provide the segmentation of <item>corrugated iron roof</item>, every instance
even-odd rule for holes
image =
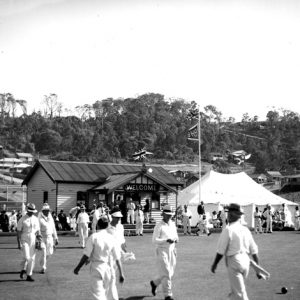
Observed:
[[[92,190],[99,190],[104,189],[108,190],[108,192],[112,191],[118,188],[120,185],[125,184],[136,177],[141,173],[139,172],[137,173],[119,174],[110,176],[108,180],[102,184],[93,188]]]
[[[108,177],[114,174],[121,174],[136,173],[141,171],[142,166],[137,165],[133,165],[100,163],[78,162],[61,161],[39,160],[36,163],[24,180],[22,185],[27,185],[33,175],[39,167],[43,168],[44,170],[54,182],[94,183],[99,184],[104,183]],[[152,172],[149,174],[158,180],[168,185],[183,185],[181,182],[177,181],[175,177],[162,167],[152,166],[151,165]],[[147,166],[148,171],[150,166]]]

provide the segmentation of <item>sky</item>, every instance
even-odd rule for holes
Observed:
[[[0,0],[0,93],[12,93],[16,99],[25,99],[28,103],[28,112],[40,109],[44,96],[54,92],[66,108],[71,109],[77,105],[92,104],[101,99],[136,97],[145,93],[161,93],[167,98],[182,98],[188,101],[198,101],[201,111],[205,105],[213,105],[222,113],[224,118],[234,117],[239,122],[245,112],[251,117],[256,115],[263,121],[268,111],[286,109],[300,114],[300,1],[293,0],[125,0]]]

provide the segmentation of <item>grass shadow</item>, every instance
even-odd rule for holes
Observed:
[[[18,274],[21,272],[19,271],[11,271],[9,272],[0,272],[0,275],[7,274]]]
[[[9,279],[7,280],[0,280],[0,283],[5,282],[22,282],[25,280],[19,279]]]
[[[8,250],[6,249],[13,250],[18,249],[18,247],[0,247],[0,250]]]
[[[142,296],[132,296],[125,298],[120,298],[120,300],[142,300],[146,297],[148,297],[144,295]]]

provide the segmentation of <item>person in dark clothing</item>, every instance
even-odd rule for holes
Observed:
[[[7,215],[5,210],[2,210],[0,216],[0,228],[1,228],[3,232],[9,232],[9,219],[8,215]]]
[[[124,224],[126,223],[127,219],[127,213],[126,202],[123,200],[121,200],[119,204],[119,208],[121,212],[121,213],[123,216],[121,220],[121,223]]]
[[[201,201],[197,208],[198,216],[199,214],[199,219],[202,220],[203,216],[204,214],[205,216],[205,210],[203,201]]]
[[[22,215],[22,214],[21,210],[18,210],[17,215],[17,221],[19,221],[21,219]]]
[[[143,211],[144,213],[145,223],[149,224],[149,221],[150,217],[149,219],[150,215],[149,217],[150,211],[150,206],[149,199],[146,199],[146,203],[145,203]]]
[[[67,217],[63,210],[60,210],[60,213],[58,214],[58,218],[61,225],[63,231],[69,231],[70,229],[70,227],[67,221]]]

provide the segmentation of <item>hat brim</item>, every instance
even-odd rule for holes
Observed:
[[[162,213],[167,215],[171,215],[171,216],[175,214],[172,212],[166,211],[162,211]]]
[[[35,209],[28,209],[27,207],[27,212],[37,213],[37,210]]]
[[[243,215],[244,213],[240,211],[236,210],[230,210],[226,211],[229,213],[233,213],[237,215]]]
[[[122,212],[116,212],[110,215],[113,217],[121,218],[124,216],[120,213]]]

